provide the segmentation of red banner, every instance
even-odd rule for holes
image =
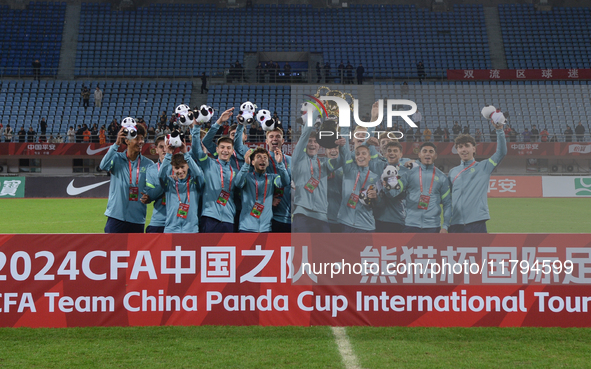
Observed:
[[[99,158],[103,156],[110,145],[92,144],[63,144],[19,143],[0,143],[0,156],[10,155],[15,156],[58,155],[81,157],[94,156]],[[533,142],[527,143],[519,142],[508,142],[508,155],[517,156],[521,155],[534,156],[558,156],[591,154],[591,143],[547,143]],[[437,142],[438,156],[456,156],[457,152],[453,143]],[[478,143],[476,156],[492,156],[496,150],[496,143]],[[403,142],[404,156],[409,157],[417,157],[421,142]],[[155,146],[152,142],[143,145],[142,154],[146,156],[156,156]],[[283,145],[285,154],[291,155],[295,144],[287,143]],[[249,143],[246,145],[252,148],[259,146],[266,147],[265,143]],[[120,150],[124,149],[123,145]]]
[[[457,70],[447,70],[447,80],[464,80],[468,81],[473,80],[591,80],[591,69],[498,69],[482,70],[461,69]]]
[[[57,235],[0,235],[0,327],[140,326],[157,325],[334,325],[415,326],[541,326],[590,327],[591,237],[585,234],[535,235],[520,234],[500,235],[404,234],[391,235],[315,234],[202,234],[163,234]],[[436,264],[446,269],[435,271]],[[335,276],[336,266],[343,269]],[[416,270],[421,264],[428,269]]]

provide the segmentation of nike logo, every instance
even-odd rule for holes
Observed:
[[[72,180],[69,184],[67,188],[67,194],[71,196],[75,196],[93,189],[109,182],[111,181],[109,180],[105,181],[94,184],[81,187],[74,187],[74,184],[73,186],[75,180]]]
[[[90,155],[94,155],[102,151],[107,150],[110,146],[105,147],[98,149],[94,150],[90,148],[92,147],[89,145],[86,151],[87,154]]]

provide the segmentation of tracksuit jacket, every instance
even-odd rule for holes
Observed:
[[[221,126],[216,123],[215,122],[207,132],[202,141],[206,149],[217,159],[216,144],[214,138],[221,127]],[[237,152],[235,149],[234,152],[230,159],[230,162],[233,168],[238,172],[244,163],[244,157]],[[238,137],[242,138],[242,134]],[[238,131],[235,137],[237,137]]]
[[[507,153],[506,139],[503,130],[497,130],[497,148],[495,154],[487,160],[476,163],[474,159],[466,162],[462,161],[460,165],[451,169],[449,173],[449,184],[452,190],[452,210],[451,225],[458,224],[463,225],[479,221],[490,219],[487,198],[490,177],[493,170],[501,161]]]
[[[401,186],[400,190],[390,189],[390,196],[395,197],[403,191],[406,191],[406,212],[405,225],[420,228],[436,228],[441,227],[447,230],[450,224],[451,214],[452,210],[451,205],[451,197],[448,179],[443,172],[435,167],[435,177],[433,181],[433,188],[427,210],[423,210],[418,208],[420,196],[421,195],[419,178],[422,172],[423,194],[429,196],[429,190],[433,174],[434,165],[425,165],[419,162],[419,167],[406,171],[399,180]],[[441,210],[440,204],[443,204],[443,226],[440,218]]]
[[[203,207],[202,216],[210,217],[222,222],[230,223],[234,223],[234,216],[236,213],[236,209],[233,192],[236,187],[236,177],[238,173],[235,167],[231,164],[232,160],[227,162],[217,159],[213,159],[203,152],[201,147],[200,132],[200,126],[194,126],[191,131],[192,137],[191,156],[200,168],[205,185],[203,196]],[[217,202],[222,190],[221,172],[223,172],[224,184],[223,189],[231,194],[230,195],[225,206]],[[230,178],[232,178],[232,188],[230,188]]]
[[[195,233],[199,232],[199,207],[200,195],[203,185],[203,172],[196,164],[189,153],[185,153],[184,157],[188,164],[189,168],[186,179],[175,181],[171,176],[172,167],[171,162],[172,155],[167,153],[159,172],[159,177],[162,182],[166,198],[166,205],[167,215],[164,233]],[[179,196],[182,203],[190,205],[186,220],[177,216],[180,204]],[[187,186],[189,186],[189,196],[187,193]],[[190,175],[190,183],[186,182]],[[178,185],[178,194],[177,191],[177,183]]]
[[[150,199],[154,201],[154,209],[152,215],[151,220],[149,225],[155,227],[161,227],[165,226],[166,220],[166,204],[165,206],[166,199],[164,195],[164,190],[161,185],[158,172],[162,164],[158,161],[148,168],[146,178],[146,193]]]
[[[100,164],[101,170],[110,171],[111,175],[107,208],[104,214],[109,217],[122,221],[138,224],[145,224],[147,206],[140,201],[142,192],[145,192],[146,174],[148,168],[154,164],[154,162],[140,154],[131,164],[131,186],[130,179],[129,161],[127,157],[127,151],[121,153],[117,152],[119,145],[112,144]],[[130,187],[136,187],[136,179],[138,190],[138,201],[129,201],[129,197]],[[138,164],[140,165],[139,172],[139,178],[137,178]]]
[[[274,189],[289,186],[289,175],[282,162],[277,164],[277,174],[265,172],[264,174],[260,174],[255,171],[251,171],[251,166],[245,163],[236,177],[236,186],[242,189],[243,196],[242,199],[242,210],[240,216],[240,223],[239,230],[251,232],[271,232],[271,221],[273,217],[272,208]],[[258,219],[250,214],[256,202],[264,206],[261,214]],[[257,187],[258,189],[258,199],[257,196]],[[267,185],[265,190],[265,181]]]
[[[301,136],[297,143],[293,153],[292,179],[295,185],[295,194],[294,203],[296,207],[293,215],[300,214],[322,221],[327,222],[328,198],[328,189],[327,178],[335,169],[342,165],[342,155],[339,155],[339,159],[328,160],[326,157],[320,158],[316,155],[311,157],[306,153],[306,149],[309,138],[315,127],[310,127],[304,126],[302,132]],[[312,193],[305,189],[305,186],[312,177],[311,166],[313,171],[313,177],[320,182],[317,187]]]
[[[276,188],[276,192],[275,196],[281,197],[281,201],[277,206],[273,207],[273,220],[282,223],[291,224],[291,181],[292,157],[283,153],[283,161],[290,179],[283,188]],[[244,156],[249,149],[242,141],[242,136],[244,129],[244,125],[239,123],[235,134],[234,145],[238,156],[244,158]],[[278,174],[278,167],[274,152],[269,152],[269,165],[267,168],[267,173],[272,174]]]

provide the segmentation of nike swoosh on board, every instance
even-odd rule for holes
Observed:
[[[87,148],[86,153],[89,155],[94,155],[102,151],[107,150],[110,146],[105,147],[93,150],[90,145]]]
[[[109,182],[111,181],[109,180],[81,187],[74,187],[74,180],[75,182],[74,178],[69,184],[67,188],[67,194],[71,196],[75,196],[93,189]]]

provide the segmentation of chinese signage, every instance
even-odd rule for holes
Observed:
[[[471,235],[383,234],[358,235],[320,234],[246,234],[239,236],[222,234],[186,235],[113,234],[109,235],[0,235],[0,327],[24,326],[35,327],[183,325],[278,325],[473,326],[591,326],[589,286],[591,282],[591,252],[588,235],[483,235],[476,239]]]
[[[591,79],[591,69],[503,69],[479,70],[462,69],[458,70],[447,70],[447,80],[535,80],[586,80]]]
[[[0,177],[0,198],[23,198],[25,194],[25,177]]]
[[[542,197],[542,176],[491,176],[489,182],[488,197],[496,198],[497,197],[533,198],[538,198]]]

